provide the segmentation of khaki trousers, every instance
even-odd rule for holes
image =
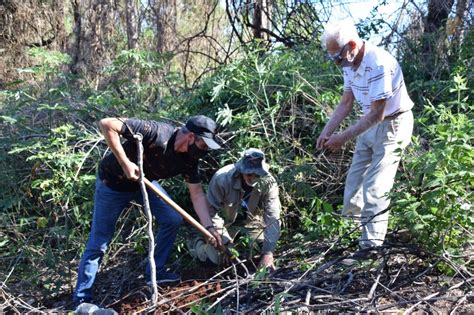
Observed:
[[[230,226],[230,233],[234,235],[234,237],[231,237],[228,230],[224,227],[217,224],[217,229],[221,235],[222,240],[225,246],[234,238],[236,234],[242,234],[247,235],[250,239],[252,243],[250,244],[253,249],[258,250],[261,243],[263,243],[264,236],[263,235],[263,229],[256,228],[248,226]],[[213,263],[217,265],[222,264],[223,258],[221,252],[211,245],[207,243],[201,236],[197,236],[194,240],[188,243],[188,248],[192,256],[198,259],[203,262],[209,260]]]
[[[410,143],[413,129],[413,115],[411,111],[407,111],[392,119],[388,118],[360,135],[357,140],[352,162],[346,180],[344,196],[344,205],[342,214],[353,219],[361,225],[362,234],[359,243],[360,248],[365,248],[382,245],[387,231],[389,214],[386,210],[391,202],[387,196],[392,188],[403,149]]]

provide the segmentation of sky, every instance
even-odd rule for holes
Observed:
[[[371,17],[371,13],[374,7],[383,0],[341,0],[342,4],[333,5],[330,20],[343,19],[349,19],[355,24]],[[382,18],[389,25],[395,25],[397,19],[400,19],[399,27],[400,26],[406,25],[410,20],[406,10],[401,11],[400,9],[404,7],[409,10],[414,10],[414,3],[420,8],[424,7],[421,0],[387,0],[385,4],[378,7],[376,18]],[[369,41],[377,45],[382,41],[383,37],[387,35],[390,31],[389,27],[385,25],[379,34],[372,35]],[[401,16],[401,12],[404,12]]]
[[[352,18],[356,22],[359,20],[364,19],[370,16],[371,11],[381,0],[350,0],[346,1],[344,5],[334,7],[334,15],[340,16],[342,18]],[[387,4],[379,7],[378,13],[383,16],[389,15],[393,12],[397,10],[406,1],[395,0],[387,1]]]

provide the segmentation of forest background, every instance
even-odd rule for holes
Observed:
[[[345,1],[265,0],[83,0],[2,0],[0,4],[0,173],[0,225],[0,287],[3,308],[21,295],[24,306],[46,307],[49,299],[70,294],[74,284],[78,260],[86,242],[91,220],[96,166],[107,149],[96,123],[102,117],[133,117],[167,121],[178,125],[191,115],[204,114],[218,120],[224,148],[203,160],[203,183],[207,182],[218,168],[237,160],[243,150],[249,147],[262,148],[279,183],[283,208],[283,235],[280,246],[337,240],[340,247],[348,246],[358,235],[338,214],[346,172],[351,159],[352,143],[336,154],[316,150],[315,141],[342,93],[342,72],[326,58],[319,41],[325,23],[341,16],[341,12],[352,14],[362,37],[391,51],[402,66],[409,93],[416,104],[414,110],[416,121],[413,141],[402,162],[392,194],[390,231],[406,230],[409,240],[437,257],[436,269],[446,274],[455,274],[470,261],[465,251],[473,246],[473,148],[473,55],[472,0],[445,0],[363,1],[357,6],[345,6]],[[120,230],[109,251],[113,257],[125,252],[139,256],[146,252],[145,217],[132,206],[119,221]],[[163,181],[175,201],[187,209],[191,209],[185,186],[180,179]],[[172,259],[178,260],[187,254],[182,234]],[[345,124],[357,119],[355,113]]]

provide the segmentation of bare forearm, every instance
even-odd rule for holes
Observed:
[[[347,117],[352,109],[354,100],[354,96],[352,91],[344,91],[341,100],[339,104],[336,108],[329,121],[326,125],[318,138],[316,142],[316,147],[319,149],[328,149],[332,150],[335,148],[334,144],[335,143],[331,144],[331,139],[335,136],[334,132],[338,127],[343,120]],[[337,147],[341,146],[338,143]]]
[[[111,150],[117,159],[122,166],[128,159],[120,141],[120,130],[123,123],[119,120],[115,118],[105,118],[100,121],[99,126],[108,146]]]
[[[333,113],[330,118],[330,119],[324,128],[322,132],[322,134],[329,136],[337,129],[340,124],[349,114],[352,108],[343,103],[340,103]]]
[[[212,225],[212,222],[210,217],[209,210],[210,207],[208,203],[205,195],[203,191],[201,192],[196,192],[198,193],[191,194],[191,197],[194,209],[199,218],[202,225],[206,227]]]
[[[343,136],[344,142],[345,142],[356,137],[361,134],[365,131],[369,129],[373,126],[380,122],[380,120],[369,113],[369,114],[363,116],[358,122],[347,129],[341,133],[342,138]]]
[[[120,165],[126,177],[131,180],[139,180],[140,172],[138,166],[134,163],[130,161],[125,152],[120,141],[120,137],[121,131],[123,124],[124,119],[110,118],[105,118],[100,121],[99,125],[102,133],[109,147],[113,153]]]
[[[201,184],[193,184],[187,183],[194,209],[200,220],[201,224],[205,227],[211,226],[212,222],[210,216],[210,207],[203,189]],[[208,238],[208,242],[209,242],[214,246],[222,247],[222,240],[220,235],[216,228],[207,230],[211,233],[213,237]]]
[[[345,142],[356,137],[380,122],[384,119],[383,112],[384,114],[385,100],[380,100],[382,101],[377,101],[372,104],[371,111],[367,114],[361,117],[359,121],[341,133],[341,138],[342,136]]]

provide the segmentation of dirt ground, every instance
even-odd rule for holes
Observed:
[[[263,313],[298,314],[310,314],[318,312],[339,313],[428,314],[474,314],[474,302],[472,266],[468,257],[464,265],[444,257],[437,257],[408,244],[392,243],[370,255],[347,262],[353,251],[351,247],[337,248],[328,243],[309,242],[303,246],[282,248],[276,256],[278,269],[272,273],[256,271],[254,263],[241,257],[244,263],[218,268],[197,263],[190,260],[176,262],[172,268],[181,272],[182,282],[173,286],[159,287],[158,305],[151,305],[152,290],[147,286],[143,277],[144,259],[137,254],[124,252],[108,262],[98,276],[94,291],[95,303],[106,308],[111,308],[121,314],[151,313],[162,314],[166,313],[175,314],[189,313],[208,314],[259,314]],[[45,312],[65,313],[73,308],[70,292],[52,298],[44,297],[41,301],[31,304],[31,308]],[[451,268],[449,273],[439,272],[448,264]],[[6,312],[18,312],[21,308],[14,309],[4,308]]]

